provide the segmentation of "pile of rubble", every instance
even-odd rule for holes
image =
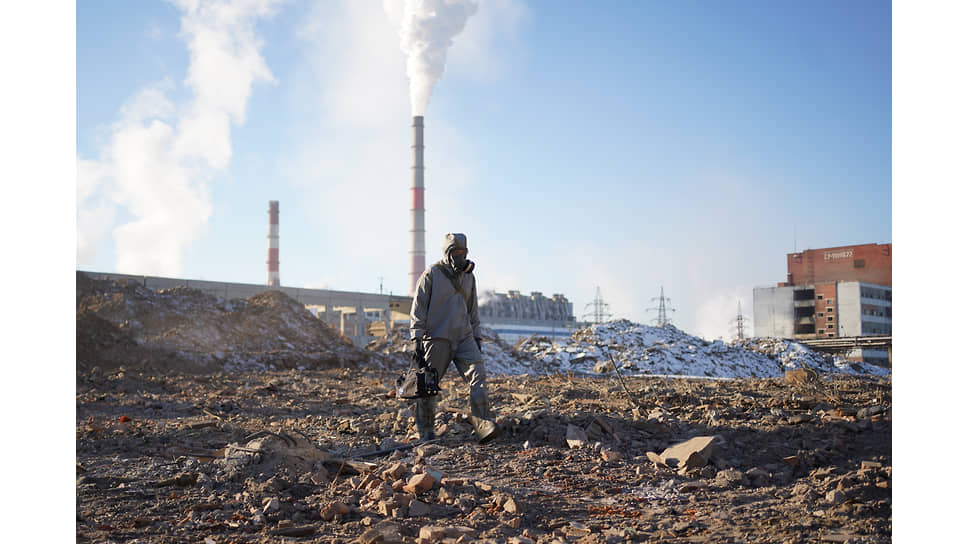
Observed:
[[[533,337],[521,343],[516,350],[532,355],[545,371],[550,368],[578,374],[610,372],[613,366],[633,374],[694,376],[722,378],[779,377],[787,370],[804,367],[827,373],[837,373],[883,375],[889,374],[889,369],[868,364],[849,362],[838,356],[826,356],[812,351],[798,343],[781,339],[765,338],[726,343],[720,340],[708,341],[688,334],[671,325],[652,327],[638,324],[625,320],[618,320],[577,330],[564,346],[542,337]]]
[[[226,300],[184,286],[155,291],[131,281],[95,280],[78,271],[76,280],[77,352],[77,369],[116,368],[120,365],[140,369],[206,371],[239,371],[296,368],[323,368],[360,365],[368,362],[372,354],[354,347],[350,341],[316,318],[301,304],[279,291],[267,291],[245,299]]]

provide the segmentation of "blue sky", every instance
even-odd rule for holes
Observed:
[[[433,90],[426,113],[427,264],[439,257],[439,241],[446,231],[467,232],[481,290],[563,293],[581,319],[599,286],[614,315],[648,324],[661,286],[671,301],[673,323],[688,332],[709,338],[730,337],[738,300],[752,318],[752,289],[784,280],[785,254],[798,249],[892,241],[892,19],[890,2],[536,2],[483,0],[449,50],[445,72]],[[76,11],[77,269],[256,283],[265,282],[268,200],[280,200],[280,273],[283,285],[369,291],[407,291],[411,123],[406,67],[397,28],[381,1],[246,2],[254,14],[230,28],[238,58],[228,62],[199,63],[214,46],[220,28],[207,13],[187,14],[180,2],[78,1]]]

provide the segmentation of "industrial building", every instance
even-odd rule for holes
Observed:
[[[573,312],[573,305],[563,294],[555,294],[549,299],[540,292],[532,292],[530,296],[522,295],[520,291],[512,290],[505,294],[486,290],[479,298],[479,318],[482,325],[492,329],[504,340],[511,343],[533,335],[559,339],[567,338],[576,329],[576,321]]]
[[[891,244],[865,244],[808,250],[787,255],[787,280],[772,287],[754,288],[754,335],[762,337],[767,336],[803,340],[880,335],[889,337],[892,332]],[[846,352],[847,358],[876,364],[889,365],[890,349],[862,348]]]

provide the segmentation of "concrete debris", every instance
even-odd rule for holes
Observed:
[[[279,291],[266,291],[245,299],[226,300],[184,286],[155,291],[131,281],[95,280],[80,272],[76,272],[77,309],[77,369],[116,369],[122,362],[128,369],[199,372],[350,367],[371,363],[372,354],[354,347],[351,342],[318,319],[301,304]]]
[[[658,457],[662,464],[672,468],[689,470],[704,467],[715,452],[715,436],[704,436],[691,439],[674,445],[664,450]]]
[[[764,378],[709,380],[636,375],[626,367],[618,346],[607,344],[583,351],[587,360],[608,352],[618,363],[622,377],[553,370],[489,375],[491,408],[505,432],[486,447],[477,444],[467,412],[466,383],[452,371],[442,381],[435,424],[439,437],[433,442],[414,445],[413,403],[386,396],[396,372],[368,365],[225,372],[224,364],[211,372],[128,366],[124,358],[76,372],[76,540],[90,542],[176,541],[181,542],[275,542],[284,539],[347,542],[729,542],[751,541],[804,542],[838,538],[861,543],[890,541],[892,522],[892,378],[820,370],[817,383],[788,383],[784,369]],[[114,333],[90,339],[104,357],[142,346],[115,323]],[[120,312],[132,293],[119,291],[104,299],[79,296],[93,313],[95,300]],[[661,342],[640,345],[659,360],[678,349],[673,332]],[[605,338],[600,330],[583,333],[581,342]],[[110,323],[110,312],[89,314]],[[104,348],[116,339],[117,352]]]

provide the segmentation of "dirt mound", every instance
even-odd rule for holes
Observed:
[[[302,368],[316,369],[359,365],[371,360],[373,355],[357,348],[347,339],[316,318],[301,304],[279,291],[266,291],[245,299],[224,299],[182,286],[155,291],[131,281],[94,280],[82,273],[77,273],[77,365],[82,369],[97,365],[106,368],[124,365],[136,368],[167,370],[227,371]]]

